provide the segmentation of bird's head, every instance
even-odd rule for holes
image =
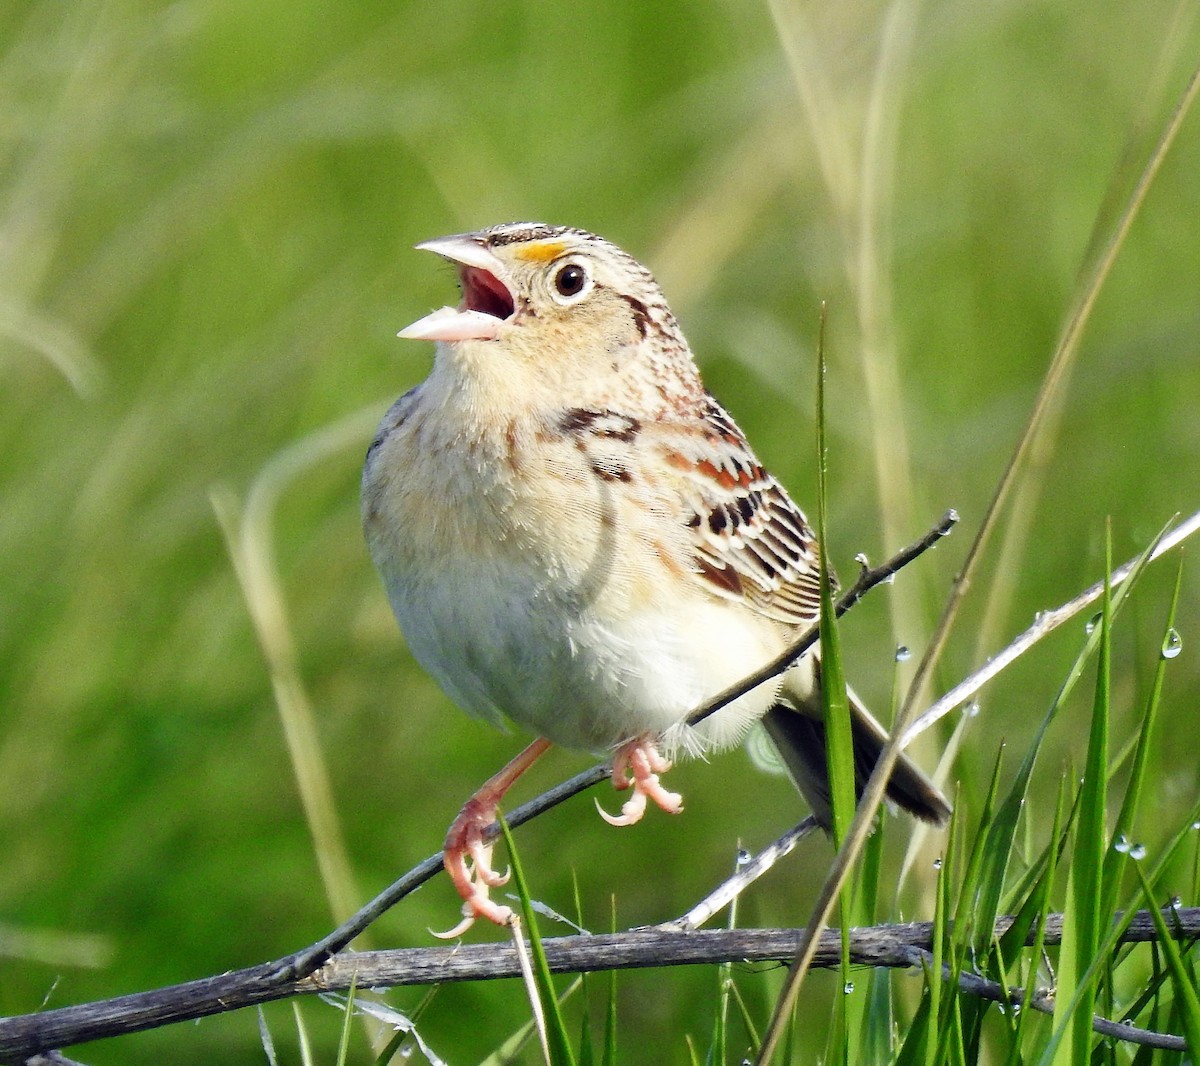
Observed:
[[[657,364],[677,361],[680,352],[689,368],[686,346],[656,281],[647,269],[612,243],[584,230],[533,223],[509,223],[474,232],[427,240],[416,247],[434,252],[456,266],[462,298],[457,307],[442,307],[399,332],[401,338],[438,341],[440,359],[449,360],[456,375],[488,384],[553,389],[557,395],[581,400],[580,388],[612,389],[620,380],[626,389],[639,379],[662,374]]]

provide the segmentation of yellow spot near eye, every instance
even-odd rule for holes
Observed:
[[[518,258],[529,262],[542,263],[550,262],[563,254],[567,247],[564,242],[552,240],[545,240],[532,242],[515,249],[513,254]]]

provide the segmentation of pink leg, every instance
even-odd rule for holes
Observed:
[[[457,937],[469,928],[477,917],[484,917],[500,925],[507,925],[513,916],[511,908],[491,902],[488,889],[505,884],[509,876],[498,874],[491,866],[492,841],[485,842],[482,832],[495,821],[498,804],[512,785],[552,744],[540,737],[484,784],[466,803],[448,830],[443,849],[443,864],[455,887],[464,900],[462,921],[452,929],[435,935],[449,939]]]
[[[632,825],[640,820],[645,812],[647,799],[653,800],[658,807],[669,813],[679,813],[682,809],[682,795],[668,791],[661,785],[658,775],[670,769],[671,763],[659,754],[653,735],[645,734],[622,745],[614,755],[612,777],[614,786],[618,791],[632,787],[635,794],[622,806],[622,814],[618,816],[609,815],[597,804],[598,811],[604,819],[614,826]]]

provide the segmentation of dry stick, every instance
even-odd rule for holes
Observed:
[[[738,871],[680,917],[654,927],[661,930],[679,932],[697,929],[735,899],[753,883],[796,847],[801,840],[821,827],[814,815],[808,815],[798,824],[739,867]]]
[[[957,981],[959,988],[967,994],[1018,1009],[1027,1006],[1042,1013],[1053,1015],[1054,1010],[1054,992],[1050,989],[1038,989],[1027,999],[1024,988],[1009,988],[973,973],[960,972]],[[1099,1034],[1139,1045],[1170,1050],[1185,1051],[1188,1047],[1183,1037],[1137,1027],[1124,1022],[1115,1022],[1101,1016],[1093,1016],[1092,1029]],[[933,953],[923,948],[913,946],[910,950],[915,965],[931,967],[934,960]],[[952,978],[953,972],[949,964],[942,963],[942,979]]]
[[[1115,228],[1086,279],[1050,363],[1025,428],[1002,475],[948,599],[933,636],[919,664],[895,722],[893,734],[881,752],[859,801],[857,812],[843,844],[833,862],[810,919],[808,937],[787,976],[755,1062],[757,1066],[769,1065],[778,1047],[812,959],[818,934],[827,926],[840,891],[867,838],[901,750],[900,738],[908,732],[921,688],[943,652],[953,622],[1018,471],[1058,391],[1058,387],[1078,349],[1082,333],[1105,280],[1163,161],[1200,89],[1200,67],[1195,68],[1163,132],[1126,203]]]
[[[49,1049],[221,1013],[291,996],[343,991],[351,988],[408,987],[440,983],[519,977],[522,967],[512,944],[490,943],[340,954],[305,979],[284,982],[272,981],[269,964],[144,993],[0,1020],[0,1062],[20,1062]],[[786,963],[793,958],[806,931],[795,929],[713,929],[683,933],[650,928],[615,934],[566,936],[542,941],[551,972],[570,973],[685,965]],[[931,951],[934,924],[924,922],[853,929],[850,933],[850,961],[861,966],[907,968],[921,964],[914,951]],[[1185,942],[1200,938],[1200,908],[1169,908],[1171,937]],[[1124,943],[1156,942],[1154,919],[1149,911],[1138,911],[1120,940]],[[816,955],[817,966],[840,966],[840,932],[827,929],[818,940]],[[1061,944],[1062,914],[1050,914],[1045,919],[1044,944]],[[991,999],[990,988],[969,977],[964,990]],[[999,938],[1012,926],[1012,917],[997,920],[993,936]],[[1011,1001],[1021,997],[1018,991],[1006,990],[1003,996]],[[1025,946],[1035,943],[1036,930],[1030,930]],[[1127,1037],[1128,1026],[1112,1034]]]

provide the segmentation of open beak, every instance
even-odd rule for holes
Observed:
[[[515,305],[513,295],[503,280],[504,267],[500,260],[474,235],[462,234],[429,240],[416,245],[417,249],[431,251],[456,264],[463,298],[458,307],[442,307],[400,331],[398,336],[405,339],[457,342],[467,340],[493,340],[498,336],[501,326],[514,315]]]

